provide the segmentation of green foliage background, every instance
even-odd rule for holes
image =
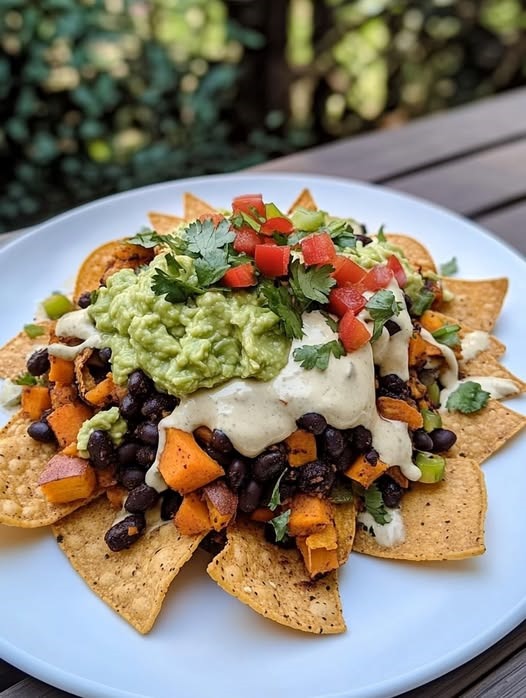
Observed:
[[[221,0],[1,0],[0,13],[0,230],[15,229],[87,200],[148,183],[201,174],[234,170],[313,144],[400,121],[524,83],[526,75],[526,12],[520,0],[352,0],[288,0],[229,2]]]

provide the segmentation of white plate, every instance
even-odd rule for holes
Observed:
[[[406,564],[354,555],[341,573],[341,589],[348,632],[339,636],[310,636],[288,630],[262,618],[220,590],[205,574],[207,556],[200,551],[183,570],[171,588],[153,632],[143,638],[101,602],[73,571],[47,531],[0,528],[0,656],[51,684],[84,696],[213,696],[217,698],[265,698],[269,695],[292,698],[392,696],[428,681],[459,665],[489,647],[526,617],[525,556],[520,554],[526,537],[526,519],[522,514],[526,489],[526,441],[516,439],[485,465],[489,495],[486,555],[457,563]],[[334,214],[351,215],[367,223],[373,231],[384,222],[390,230],[407,232],[428,244],[439,263],[457,255],[462,277],[477,278],[505,275],[511,279],[511,289],[495,332],[509,347],[505,364],[520,374],[526,337],[523,309],[526,265],[521,258],[476,226],[434,206],[385,189],[331,178],[258,174],[199,178],[145,188],[101,200],[52,220],[0,252],[0,341],[6,340],[31,319],[36,302],[71,279],[80,261],[94,246],[109,239],[130,235],[147,223],[147,210],[181,213],[181,194],[188,190],[218,206],[228,206],[233,195],[257,191],[286,209],[304,185],[310,187],[319,205]],[[524,411],[524,402],[517,400],[513,407]]]

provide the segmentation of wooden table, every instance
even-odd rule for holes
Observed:
[[[526,255],[526,87],[439,115],[424,118],[397,129],[367,134],[272,161],[254,169],[267,172],[300,172],[331,175],[378,183],[434,201],[475,220],[492,231],[504,241]],[[523,698],[526,694],[526,622],[483,654],[443,677],[405,694],[403,698],[479,698]],[[0,660],[0,698],[63,698],[71,695],[29,677],[21,671]],[[1,237],[2,243],[17,233]]]

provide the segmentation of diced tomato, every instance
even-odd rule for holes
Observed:
[[[234,267],[233,267],[226,272],[223,277],[222,280],[225,286],[232,288],[244,288],[256,285],[257,281],[254,267],[252,263],[247,263]]]
[[[389,285],[393,277],[393,272],[385,265],[377,265],[369,271],[360,283],[360,286],[365,290],[372,291],[376,291]]]
[[[247,254],[254,257],[255,246],[262,243],[262,239],[250,226],[246,225],[236,230],[236,236],[233,243],[233,247],[236,252]]]
[[[234,214],[237,212],[244,212],[249,216],[257,219],[258,217],[265,218],[266,214],[266,210],[262,198],[262,194],[247,194],[241,196],[235,197],[232,202],[232,210]]]
[[[218,213],[202,213],[198,218],[199,221],[203,222],[210,219],[215,226],[225,219],[225,215]]]
[[[332,275],[335,279],[338,286],[344,286],[357,283],[363,279],[367,272],[359,265],[348,257],[337,255],[333,263],[335,270]]]
[[[270,277],[279,277],[287,274],[290,257],[290,246],[283,246],[264,244],[255,246],[255,259],[256,265],[263,275]]]
[[[395,255],[391,255],[387,261],[387,267],[392,271],[395,278],[400,288],[404,288],[407,283],[407,276],[405,271],[399,259]]]
[[[352,311],[356,316],[365,306],[367,301],[357,288],[353,287],[347,287],[345,288],[333,288],[329,294],[329,311],[341,317],[343,317],[347,311]]]
[[[358,349],[370,340],[371,334],[367,328],[354,314],[350,309],[340,320],[338,331],[339,337],[346,351],[351,352]]]
[[[335,260],[336,256],[336,250],[333,241],[328,233],[324,232],[307,237],[301,240],[300,243],[303,253],[304,261],[307,266],[329,264]]]
[[[275,233],[289,234],[293,232],[294,228],[292,221],[285,217],[275,217],[269,219],[262,224],[259,232],[264,235],[272,235]]]

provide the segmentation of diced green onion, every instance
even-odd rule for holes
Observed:
[[[440,415],[436,412],[426,409],[422,409],[421,412],[423,419],[423,427],[426,432],[430,432],[437,428],[442,428],[442,420]]]
[[[71,300],[64,295],[59,293],[54,293],[43,301],[43,307],[48,317],[53,320],[56,320],[75,309],[75,307]]]
[[[433,406],[438,407],[440,406],[440,389],[437,382],[433,382],[427,389],[427,394],[429,399],[433,405]]]
[[[420,470],[422,474],[419,482],[426,484],[433,484],[443,480],[446,462],[444,457],[426,452],[418,452],[415,459],[415,463]]]
[[[286,217],[273,202],[265,204],[265,211],[267,220],[273,218],[282,217]]]
[[[46,330],[40,325],[31,323],[24,325],[24,332],[32,339],[45,334]]]
[[[310,232],[314,232],[324,225],[325,221],[325,213],[322,211],[312,211],[303,208],[299,208],[294,211],[291,218],[296,229]]]

